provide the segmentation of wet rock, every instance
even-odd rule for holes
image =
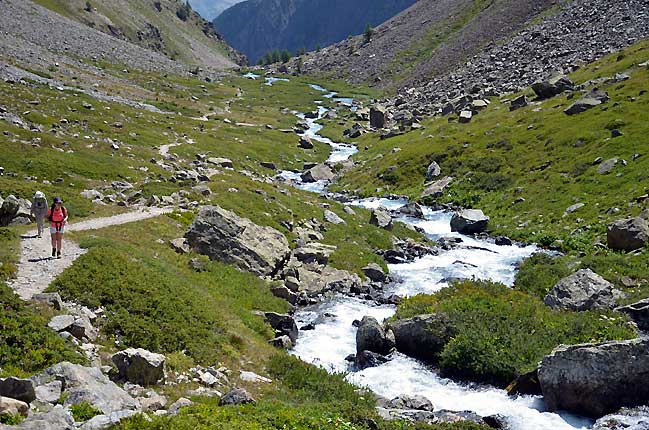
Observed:
[[[0,396],[19,400],[26,403],[30,403],[36,399],[35,387],[33,381],[26,379],[21,379],[13,377],[8,377],[0,380]]]
[[[302,181],[306,183],[311,183],[321,181],[331,181],[334,177],[334,173],[328,165],[321,163],[311,168],[302,174],[301,177]]]
[[[367,368],[376,367],[381,365],[389,361],[389,359],[383,355],[370,351],[364,350],[354,355],[354,366],[358,371],[363,370]]]
[[[540,100],[551,98],[564,92],[565,91],[572,91],[574,88],[574,83],[564,75],[559,74],[554,76],[547,80],[543,81],[539,81],[533,84],[532,85],[532,89]]]
[[[370,108],[370,126],[377,129],[380,129],[385,127],[387,120],[387,111],[385,107],[381,105],[375,105]]]
[[[398,409],[431,411],[435,410],[432,403],[428,398],[418,395],[401,395],[390,400],[387,404],[387,408]]]
[[[118,370],[121,379],[143,386],[152,385],[165,382],[165,367],[166,357],[161,354],[156,354],[141,348],[130,348],[114,354],[111,358]]]
[[[423,208],[418,204],[414,202],[410,202],[397,210],[398,213],[411,217],[419,219],[423,219],[424,217]]]
[[[649,372],[649,338],[567,346],[560,346],[542,360],[539,370],[539,378],[546,405],[550,411],[563,410],[598,417],[615,411],[624,406],[630,407],[645,404],[649,399],[649,385],[641,383]]]
[[[384,355],[389,354],[395,347],[395,337],[391,330],[385,330],[374,317],[365,316],[361,321],[356,334],[356,342],[357,352],[366,351],[364,350],[375,352]]]
[[[221,398],[219,402],[219,406],[232,405],[249,404],[253,404],[257,401],[244,389],[240,388],[235,388],[227,393]]]
[[[600,276],[589,269],[583,269],[559,281],[550,292],[544,297],[544,302],[547,306],[558,309],[565,309],[575,311],[584,311],[594,309],[609,309],[615,307],[615,298],[613,285]]]
[[[451,220],[451,227],[452,231],[464,234],[473,234],[480,233],[486,230],[489,220],[489,219],[481,210],[465,209],[454,214]]]
[[[437,162],[433,161],[434,162],[431,162],[427,169],[426,174],[426,181],[430,181],[437,177],[441,175],[441,169]]]
[[[260,166],[261,166],[268,169],[276,171],[277,169],[276,164],[272,162],[260,162]]]
[[[248,219],[242,218],[232,212],[223,209],[217,206],[202,207],[185,237],[193,250],[199,253],[207,255],[212,259],[233,265],[242,270],[261,276],[273,275],[288,257],[290,253],[290,248],[287,240],[283,234],[273,228],[258,226]]]
[[[564,112],[568,115],[575,115],[586,111],[602,104],[609,100],[608,93],[597,89],[592,90],[582,98],[578,100],[574,103],[568,108]]]
[[[381,283],[385,282],[387,279],[387,275],[379,265],[375,263],[370,263],[362,269],[364,274],[368,277],[371,281]]]
[[[383,229],[392,230],[393,226],[393,221],[390,213],[383,209],[376,209],[371,212],[371,215],[369,223]]]
[[[649,299],[645,299],[638,302],[629,305],[616,308],[617,311],[627,314],[636,324],[640,330],[649,331]]]
[[[624,408],[614,413],[605,416],[597,420],[591,430],[649,430],[649,406],[641,406],[634,408]]]
[[[266,319],[273,329],[281,336],[288,336],[294,344],[298,337],[298,329],[295,320],[291,316],[284,314],[279,314],[272,312],[266,312],[264,315]]]
[[[394,333],[395,345],[397,350],[407,355],[429,361],[434,360],[437,354],[439,354],[452,337],[454,332],[449,319],[443,314],[426,314],[416,316],[411,318],[392,321],[388,324],[388,328]]]
[[[513,245],[513,244],[512,240],[504,236],[497,236],[495,240],[495,244],[499,246],[509,246]]]
[[[325,210],[324,213],[324,218],[326,222],[337,225],[340,224],[344,224],[345,222],[344,220],[331,210]]]
[[[639,216],[635,218],[623,219],[616,221],[608,226],[607,231],[607,243],[609,248],[617,250],[631,251],[645,247],[649,241],[649,225],[647,221]]]
[[[542,395],[539,379],[538,381],[538,368],[532,371],[519,376],[509,385],[506,389],[509,395]]]

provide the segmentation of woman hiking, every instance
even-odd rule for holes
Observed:
[[[42,236],[44,225],[44,221],[48,213],[48,203],[45,194],[40,191],[36,191],[33,199],[32,204],[30,211],[32,216],[35,218],[38,228],[38,238],[41,238]]]
[[[62,241],[66,223],[68,219],[68,214],[66,209],[63,205],[61,198],[55,197],[53,204],[48,213],[48,219],[50,222],[50,229],[52,245],[52,257],[61,258],[61,253]]]

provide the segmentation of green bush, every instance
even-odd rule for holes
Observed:
[[[84,422],[89,420],[98,415],[102,414],[102,412],[90,404],[86,400],[70,407],[71,412],[73,417],[75,421],[80,422]]]
[[[27,375],[34,373],[61,361],[83,362],[83,358],[74,350],[72,346],[47,327],[48,319],[35,308],[26,304],[6,285],[0,281],[0,374]]]
[[[541,359],[560,344],[569,344],[631,338],[636,335],[625,316],[608,311],[579,313],[553,310],[545,306],[540,299],[518,291],[512,290],[503,285],[484,281],[464,281],[441,290],[433,295],[421,295],[405,300],[398,309],[396,318],[407,318],[418,314],[442,312],[448,315],[456,334],[439,355],[438,364],[444,375],[504,386],[521,374],[533,370]]]
[[[553,257],[545,253],[536,253],[521,262],[516,278],[514,288],[518,290],[543,299],[550,291],[559,280],[573,273],[573,271],[568,267],[563,259],[557,257]]]

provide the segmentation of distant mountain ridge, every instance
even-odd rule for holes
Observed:
[[[218,17],[222,12],[238,3],[239,3],[245,0],[189,0],[190,3],[194,10],[196,10],[201,16],[207,20],[211,21]]]
[[[271,49],[287,49],[293,53],[302,48],[313,50],[319,46],[323,47],[339,41],[351,35],[361,34],[367,25],[376,26],[412,5],[416,0],[249,0],[237,4],[222,13],[214,22],[216,29],[223,35],[230,45],[247,55],[253,63]]]

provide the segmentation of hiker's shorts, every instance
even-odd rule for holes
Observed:
[[[58,227],[50,226],[50,232],[51,234],[60,233],[64,233],[65,230],[65,226]]]

